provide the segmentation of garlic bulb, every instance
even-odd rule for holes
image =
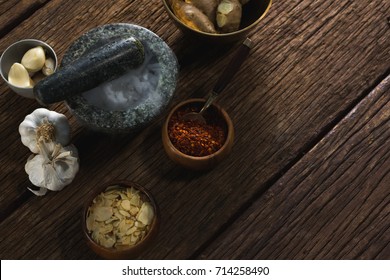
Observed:
[[[38,141],[38,145],[40,153],[37,155],[33,155],[29,157],[25,166],[25,170],[29,176],[30,181],[36,186],[41,188],[37,191],[33,190],[29,188],[30,191],[39,196],[46,194],[47,190],[58,191],[62,190],[64,187],[72,182],[79,169],[78,154],[76,147],[72,145],[63,148],[60,144],[53,142],[47,142],[41,137]]]
[[[42,46],[38,46],[28,50],[23,56],[21,60],[21,63],[29,72],[34,73],[41,70],[45,63],[46,58],[45,53],[45,52]]]
[[[34,111],[30,114],[26,116],[24,120],[19,126],[19,132],[21,136],[21,140],[23,144],[29,148],[33,153],[39,153],[38,141],[41,137],[46,142],[50,142],[54,141],[64,146],[68,144],[70,140],[70,127],[67,119],[65,115],[52,111],[50,111],[44,108],[39,108]]]
[[[22,64],[18,63],[14,63],[11,67],[9,71],[8,78],[8,82],[13,85],[19,87],[25,88],[29,88],[33,87],[34,83],[31,79],[28,72],[24,66]]]

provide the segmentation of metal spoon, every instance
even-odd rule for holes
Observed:
[[[212,103],[217,97],[226,87],[233,78],[248,55],[250,50],[254,45],[253,41],[248,38],[246,40],[242,43],[234,56],[227,66],[218,80],[212,91],[209,96],[204,105],[199,112],[191,112],[184,115],[182,119],[186,121],[195,121],[206,125],[206,121],[203,114]]]

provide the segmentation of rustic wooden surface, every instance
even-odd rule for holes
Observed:
[[[160,131],[164,116],[135,137],[103,135],[89,132],[78,124],[62,103],[49,108],[64,113],[69,117],[73,132],[73,141],[80,151],[81,169],[74,182],[59,193],[51,193],[41,198],[35,197],[25,189],[30,184],[23,168],[29,152],[21,143],[17,128],[25,116],[40,106],[35,101],[23,99],[11,92],[2,80],[0,87],[0,131],[2,138],[0,149],[1,182],[0,203],[0,259],[84,259],[97,258],[86,245],[81,235],[80,210],[86,196],[102,182],[117,179],[127,179],[138,182],[151,190],[161,208],[162,224],[156,245],[140,257],[148,259],[223,258],[390,258],[389,240],[389,94],[390,30],[387,19],[390,12],[390,2],[382,0],[345,1],[275,1],[268,15],[249,36],[257,43],[245,65],[217,103],[225,108],[234,121],[237,136],[233,151],[229,158],[215,169],[207,173],[188,172],[171,163],[162,150]],[[211,88],[237,46],[206,46],[182,35],[170,21],[160,1],[123,1],[67,1],[31,1],[31,7],[22,6],[12,22],[19,23],[8,25],[0,42],[0,52],[17,40],[28,37],[48,41],[60,59],[73,40],[91,28],[107,23],[132,22],[148,28],[163,38],[175,52],[182,67],[174,102],[201,95]],[[6,22],[7,12],[0,15],[0,22]],[[0,7],[9,6],[9,1],[0,3]],[[240,235],[244,227],[248,235]]]
[[[27,1],[13,0],[0,0],[0,37],[2,37],[9,32],[23,21],[27,19],[36,11],[45,5],[49,0],[31,0]]]
[[[242,215],[220,235],[200,257],[204,258],[297,259],[310,259],[314,258],[333,259],[375,259],[390,258],[390,186],[390,152],[388,148],[390,141],[390,75],[362,101],[333,129],[311,150]]]

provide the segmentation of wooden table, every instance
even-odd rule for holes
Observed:
[[[210,172],[196,173],[183,170],[168,159],[162,147],[161,128],[165,115],[135,136],[112,136],[93,133],[82,127],[61,102],[48,108],[63,113],[69,118],[73,133],[72,140],[80,152],[81,168],[74,182],[60,192],[51,192],[43,197],[37,197],[27,190],[31,184],[23,168],[30,153],[21,143],[17,127],[28,113],[41,106],[36,102],[17,96],[1,80],[0,89],[0,167],[0,259],[98,259],[83,240],[80,222],[81,208],[86,197],[104,182],[117,179],[125,179],[137,182],[150,190],[158,202],[163,217],[157,243],[142,255],[140,259],[390,259],[390,0],[328,1],[293,0],[274,2],[269,13],[250,35],[256,44],[244,66],[218,102],[229,113],[235,124],[236,138],[232,153],[226,160]],[[177,55],[180,63],[180,77],[172,105],[190,97],[201,96],[214,85],[218,76],[240,43],[227,46],[205,45],[184,36],[173,24],[164,10],[161,1],[119,1],[9,0],[0,2],[0,51],[19,39],[36,38],[47,42],[56,50],[59,60],[73,41],[91,28],[108,23],[122,22],[135,23],[151,30],[164,39]]]

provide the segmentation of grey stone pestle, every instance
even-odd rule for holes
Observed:
[[[78,59],[58,70],[53,74],[38,82],[34,87],[34,94],[36,99],[43,104],[50,104],[64,100],[72,95],[79,94],[96,87],[102,83],[119,77],[128,71],[138,67],[144,62],[144,49],[142,43],[136,38],[130,36],[125,38],[118,38],[99,47],[85,54]]]

